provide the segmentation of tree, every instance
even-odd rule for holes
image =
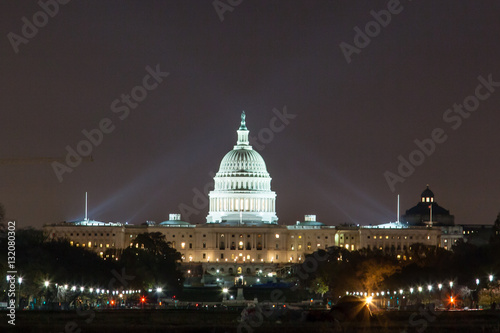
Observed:
[[[500,243],[500,213],[498,214],[493,226],[492,233],[490,240],[491,245],[492,244],[496,244]]]
[[[160,287],[166,287],[172,291],[177,292],[181,290],[184,279],[180,270],[181,254],[174,249],[169,242],[166,242],[165,235],[159,232],[139,234],[132,243],[132,246],[124,250],[120,259],[119,263],[124,266],[128,274],[135,276],[134,281],[131,281],[131,285],[142,289],[146,289]]]
[[[395,273],[399,271],[399,267],[390,257],[386,256],[378,256],[376,257],[371,257],[367,258],[361,262],[357,268],[356,275],[365,291],[370,292],[379,290],[379,289],[384,281],[386,279]]]
[[[319,277],[318,277],[312,281],[310,288],[310,290],[314,292],[314,293],[321,294],[321,297],[323,297],[323,295],[329,291],[329,287],[327,281],[324,280],[326,279]]]

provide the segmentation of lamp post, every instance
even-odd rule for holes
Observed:
[[[19,290],[18,296],[16,300],[17,304],[18,309],[19,307],[21,295],[21,286],[23,279],[24,278],[20,277],[18,278]]]

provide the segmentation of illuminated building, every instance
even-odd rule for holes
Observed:
[[[121,250],[131,245],[138,234],[146,232],[161,232],[172,246],[182,254],[183,265],[186,272],[201,271],[204,284],[222,283],[226,281],[247,284],[263,282],[286,270],[294,263],[304,262],[306,255],[318,250],[338,246],[353,251],[362,249],[381,250],[405,261],[413,243],[435,246],[441,246],[441,229],[433,227],[412,227],[396,222],[373,227],[353,226],[332,226],[316,221],[316,215],[306,215],[303,222],[279,225],[276,213],[276,193],[271,190],[271,179],[262,156],[251,147],[248,140],[249,133],[243,112],[240,126],[237,131],[237,145],[222,158],[219,170],[214,178],[214,190],[209,193],[209,210],[206,224],[195,225],[182,221],[180,214],[170,214],[169,220],[159,223],[147,223],[143,225],[135,225],[116,223],[107,223],[89,220],[86,215],[83,221],[45,225],[44,230],[50,239],[65,238],[74,246],[87,248],[97,252],[103,259],[113,260],[118,258]]]

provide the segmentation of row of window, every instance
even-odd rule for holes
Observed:
[[[430,240],[431,238],[432,237],[428,235],[426,236],[417,236],[414,238],[419,239],[425,239]],[[374,234],[373,239],[383,239],[384,237],[380,235],[375,235]],[[404,236],[404,238],[405,240],[409,238],[409,239],[413,239],[413,236]],[[391,236],[390,240],[391,239],[396,239],[395,236]],[[389,239],[389,236],[387,235],[386,234],[385,239]],[[401,236],[397,236],[398,241],[400,238],[401,240]],[[367,238],[368,239],[370,239],[372,237],[368,235]]]
[[[82,232],[82,236],[92,236],[92,233],[87,233],[89,234],[83,233]],[[74,236],[74,233],[70,233],[70,236]],[[94,233],[94,236],[98,236],[98,233]],[[104,233],[100,233],[100,236],[104,236]],[[110,236],[110,233],[106,233],[106,236]],[[78,233],[76,233],[76,236],[80,236],[80,234]],[[112,235],[114,238],[115,234],[115,233],[113,233]]]
[[[81,244],[78,242],[70,241],[70,245],[73,246],[80,247],[92,247],[97,248],[97,247],[101,248],[106,247],[106,248],[115,247],[115,243],[111,243],[111,245],[108,243],[104,244],[95,242],[92,244],[91,240],[87,243],[81,243]]]
[[[231,254],[231,260],[239,259],[240,260],[249,260],[253,261],[255,259],[252,259],[250,255],[248,255],[244,256],[243,253],[239,253],[238,257],[237,255],[236,257],[235,254]],[[202,259],[206,259],[210,260],[210,256],[209,258],[206,253],[203,253],[202,255]],[[224,255],[224,253],[220,253],[220,259],[226,259],[227,262],[227,260]],[[261,255],[257,255],[257,260],[263,261]],[[276,260],[279,260],[279,254],[276,254],[275,256]],[[190,261],[192,259],[191,255],[190,257]]]

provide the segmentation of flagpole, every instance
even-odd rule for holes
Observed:
[[[398,193],[397,200],[397,221],[399,224],[400,216],[400,197]]]
[[[432,201],[430,204],[430,221],[432,225]]]

